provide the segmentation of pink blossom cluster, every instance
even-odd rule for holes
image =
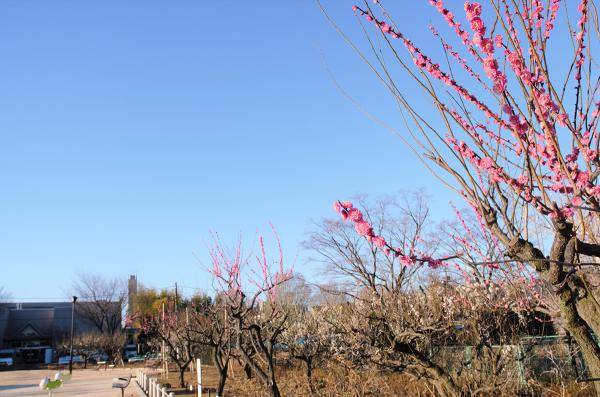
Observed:
[[[467,1],[464,5],[466,16],[474,33],[472,41],[474,45],[478,46],[486,56],[483,60],[483,65],[485,73],[494,83],[493,89],[498,95],[506,89],[507,81],[506,75],[499,70],[498,63],[494,56],[494,41],[490,38],[485,37],[486,31],[485,25],[481,17],[482,7],[480,3],[471,3]]]
[[[588,16],[588,0],[581,0],[578,9],[581,14],[580,18],[577,24],[580,29],[576,36],[577,43],[577,48],[576,52],[577,58],[576,64],[577,68],[577,72],[575,76],[575,80],[581,80],[581,68],[584,62],[585,58],[583,51],[585,47],[583,43],[585,34],[585,28]]]
[[[524,85],[531,86],[532,82],[532,75],[529,70],[525,66],[520,51],[512,51],[506,48],[505,52],[508,61],[516,76],[520,78]]]
[[[402,248],[394,248],[381,236],[374,233],[373,228],[368,221],[364,220],[362,212],[358,208],[354,207],[353,203],[349,201],[335,201],[333,205],[335,211],[339,213],[344,221],[349,220],[353,222],[356,231],[359,235],[363,236],[370,242],[377,247],[383,250],[386,255],[393,255],[399,258],[400,262],[404,265],[413,265],[417,263],[427,264],[430,268],[436,268],[445,264],[443,260],[434,258],[428,255],[423,255],[418,257],[411,252],[411,254],[404,254]]]
[[[450,27],[454,28],[456,33],[462,40],[463,44],[467,44],[469,40],[469,33],[462,29],[460,22],[456,22],[453,13],[449,10],[445,8],[442,0],[430,0],[430,4],[434,6],[438,12],[442,15]]]
[[[540,29],[542,25],[543,18],[543,11],[544,9],[543,4],[541,0],[533,0],[532,3],[533,7],[532,8],[532,14],[530,19],[529,17],[529,22],[530,26],[534,25],[534,20],[536,29]],[[524,7],[525,10],[527,10],[527,7]]]
[[[551,31],[552,31],[554,27],[554,23],[556,19],[557,13],[559,9],[560,3],[561,0],[552,0],[550,7],[550,13],[545,25],[544,38],[547,39],[550,37]]]
[[[533,194],[533,188],[528,185],[529,179],[527,175],[522,175],[516,178],[509,177],[502,167],[498,166],[494,160],[488,156],[482,158],[478,155],[463,141],[458,141],[453,137],[446,135],[446,141],[453,146],[454,150],[475,167],[478,171],[486,173],[489,177],[490,183],[494,184],[503,183],[508,185],[518,194],[520,194],[523,200],[533,205],[541,212],[545,214],[550,212],[543,204],[543,202],[539,196]]]
[[[519,36],[513,22],[514,19],[510,12],[505,0],[502,1],[505,7],[505,19],[506,25],[510,33],[515,49],[515,51],[511,51],[507,47],[504,52],[507,59],[516,76],[522,81],[524,85],[529,86],[536,81],[530,71],[525,67],[525,63],[521,48]]]
[[[495,133],[483,124],[478,124],[473,126],[455,110],[447,109],[448,112],[452,115],[454,119],[472,138],[476,143],[487,146],[491,148],[490,143],[484,139],[478,131],[478,129],[482,131],[492,140],[503,147],[510,150],[513,149],[508,146],[509,141],[507,141],[499,135]]]
[[[600,161],[599,152],[591,147],[590,141],[596,137],[597,121],[600,117],[600,101],[593,107],[591,123],[586,120],[587,131],[574,131],[566,113],[559,107],[546,83],[546,74],[530,59],[526,60],[514,22],[523,19],[531,31],[536,28],[538,35],[533,35],[529,55],[533,58],[534,54],[549,36],[559,9],[560,0],[548,0],[548,10],[544,9],[545,3],[540,0],[523,1],[521,10],[517,9],[513,13],[506,0],[500,0],[506,21],[504,25],[508,30],[509,41],[505,46],[502,35],[489,36],[482,15],[481,3],[466,1],[463,8],[473,34],[471,41],[452,12],[445,8],[442,0],[430,0],[430,2],[462,39],[469,50],[482,65],[486,74],[493,82],[493,90],[498,94],[504,94],[507,84],[507,77],[500,69],[499,62],[494,56],[495,48],[503,48],[506,61],[529,93],[533,115],[530,119],[521,111],[513,98],[503,95],[502,109],[506,116],[499,116],[445,72],[406,37],[386,22],[378,20],[372,13],[355,6],[353,10],[358,11],[387,35],[402,40],[417,67],[457,92],[464,99],[481,111],[488,121],[496,124],[501,128],[494,132],[487,125],[479,124],[451,109],[445,109],[483,153],[495,153],[495,157],[485,154],[479,155],[463,141],[458,142],[453,135],[446,140],[461,157],[474,166],[483,191],[487,191],[482,178],[482,174],[488,175],[488,184],[505,184],[523,199],[543,214],[555,217],[569,217],[573,215],[573,208],[581,206],[587,198],[600,199],[600,190],[590,178],[590,170],[581,170],[577,160],[581,157],[589,164]],[[500,153],[492,146],[493,142],[520,156],[526,156],[548,169],[537,178],[532,178],[529,174],[512,177],[496,162],[506,158],[506,152]],[[580,31],[576,36],[578,44],[576,67],[579,72],[583,63],[583,42],[588,15],[588,0],[581,0],[579,7],[581,14],[578,24]],[[562,160],[558,146],[558,126],[570,129],[579,148]],[[447,54],[451,56],[473,77],[481,82],[479,76],[468,66],[466,61],[442,38],[434,28],[430,27],[434,35],[440,38]],[[548,201],[548,191],[570,195],[569,203],[559,209]],[[502,130],[510,131],[515,140],[509,141],[502,137]],[[578,115],[581,120],[587,119],[582,109]]]
[[[445,50],[454,58],[463,69],[467,71],[469,75],[470,75],[474,78],[481,83],[483,83],[480,76],[468,65],[466,59],[462,57],[458,52],[454,50],[452,46],[449,44],[442,38],[434,27],[430,25],[430,30],[434,36],[439,37]]]
[[[472,104],[478,109],[484,113],[486,117],[492,119],[501,126],[506,127],[504,121],[486,105],[464,87],[459,84],[446,73],[442,71],[439,64],[432,62],[430,58],[423,53],[420,48],[414,46],[413,42],[407,38],[401,33],[394,30],[390,25],[383,21],[380,21],[376,18],[368,11],[366,11],[355,5],[352,9],[361,13],[369,21],[373,22],[384,33],[391,35],[392,38],[401,39],[408,50],[413,56],[413,60],[416,65],[429,73],[433,77],[439,80],[456,91],[459,95]]]

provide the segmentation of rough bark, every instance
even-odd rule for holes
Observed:
[[[462,391],[456,384],[450,375],[445,370],[435,363],[430,360],[426,355],[406,343],[396,343],[394,349],[398,351],[403,351],[410,350],[410,355],[416,362],[418,367],[424,370],[431,377],[435,380],[435,385],[440,395],[445,396],[457,397],[462,395]]]
[[[583,251],[587,254],[593,255],[598,251],[595,246],[588,244],[584,245],[573,236],[573,225],[566,222],[555,222],[555,235],[549,257],[545,257],[542,252],[529,242],[519,238],[512,240],[506,253],[509,257],[530,263],[542,278],[552,285],[555,293],[559,299],[561,316],[565,328],[581,349],[590,378],[600,378],[600,348],[594,339],[593,335],[600,335],[600,308],[591,292],[587,287],[582,275],[577,274],[574,267],[577,265],[576,254]],[[600,396],[600,382],[593,382],[596,395]],[[564,269],[565,262],[571,270],[565,273]]]
[[[308,358],[307,358],[303,360],[305,363],[306,367],[306,371],[307,381],[309,388],[311,396],[314,396],[316,393],[315,387],[314,387],[312,375],[313,365],[312,359]]]
[[[223,359],[220,354],[220,346],[213,346],[213,359],[214,363],[217,368],[219,375],[218,388],[217,386],[216,396],[219,397],[223,396],[225,384],[227,379],[229,366],[229,357]]]

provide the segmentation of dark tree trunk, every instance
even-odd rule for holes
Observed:
[[[224,389],[228,374],[229,357],[227,354],[225,361],[220,353],[219,346],[213,346],[213,360],[216,367],[219,373],[219,378],[218,385],[216,393],[216,397],[223,397]]]
[[[271,376],[271,378],[270,383],[271,381],[270,387],[271,393],[271,397],[281,397],[281,395],[278,386],[276,382],[275,376]]]
[[[268,356],[269,385],[271,392],[271,397],[281,397],[281,396],[276,380],[275,372],[275,368],[273,360],[273,354],[271,349]]]
[[[185,383],[184,378],[186,367],[180,367],[179,372],[180,381],[180,385],[178,385],[182,388],[185,388]]]
[[[312,359],[308,358],[304,360],[306,365],[306,371],[307,381],[308,383],[311,396],[313,396],[317,393],[314,387],[312,376],[313,364]]]
[[[576,342],[581,350],[588,372],[587,376],[594,378],[600,378],[600,348],[593,337],[593,333],[599,335],[600,329],[594,327],[595,323],[598,319],[594,318],[590,321],[583,320],[584,318],[595,314],[597,310],[591,305],[581,304],[581,300],[590,300],[589,296],[585,296],[586,292],[577,289],[573,290],[571,285],[559,294],[560,300],[561,317],[563,318],[565,327]],[[592,382],[594,389],[597,396],[600,396],[600,382]],[[586,311],[590,308],[590,312]]]
[[[560,312],[564,327],[580,347],[590,378],[600,378],[600,348],[594,339],[593,334],[600,335],[600,306],[590,290],[583,274],[576,272],[575,268],[579,253],[597,256],[595,252],[585,252],[594,249],[591,245],[580,242],[573,234],[573,224],[566,222],[557,221],[554,223],[555,233],[554,240],[548,258],[530,242],[517,237],[513,238],[508,246],[507,256],[523,261],[529,261],[539,275],[551,285],[559,301]],[[596,396],[600,396],[600,382],[593,382],[593,386]],[[569,268],[569,272],[565,272],[564,263],[573,264]]]
[[[223,397],[224,393],[224,389],[227,377],[228,368],[227,364],[219,373],[219,380],[217,389],[216,393],[216,397]]]
[[[245,363],[244,366],[244,372],[247,380],[251,379],[252,377],[252,370],[249,364],[247,363]]]
[[[436,388],[441,395],[446,396],[457,397],[462,395],[461,389],[455,382],[446,370],[430,360],[428,357],[416,348],[410,345],[403,343],[398,343],[393,347],[397,351],[409,351],[411,356],[435,381],[434,383]]]

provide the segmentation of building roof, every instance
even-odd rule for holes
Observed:
[[[71,324],[72,302],[29,302],[27,303],[13,303],[0,306],[0,345],[5,344],[10,341],[27,341],[48,339],[56,341],[69,333]],[[94,332],[98,332],[97,326],[80,314],[75,310],[74,325],[75,334]],[[77,306],[91,305],[91,302],[77,302]]]

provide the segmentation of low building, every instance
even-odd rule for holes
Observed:
[[[0,305],[0,348],[7,349],[15,349],[15,362],[20,363],[30,364],[47,363],[55,361],[55,352],[58,344],[70,337],[72,302],[39,302],[37,303],[9,303]],[[74,319],[74,336],[88,333],[99,332],[97,326],[91,321],[83,316],[76,309]],[[91,305],[91,302],[77,302],[76,306]]]

